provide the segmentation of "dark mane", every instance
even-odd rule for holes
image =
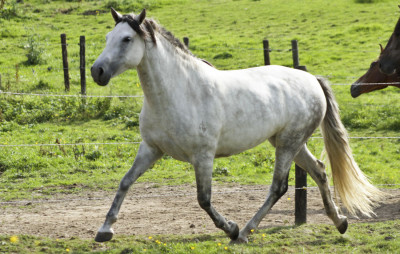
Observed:
[[[128,14],[122,16],[116,23],[116,25],[121,22],[125,22],[129,24],[133,30],[135,30],[140,36],[146,40],[150,38],[153,43],[157,45],[155,34],[157,32],[176,48],[180,49],[181,51],[190,56],[197,58],[184,44],[169,31],[167,30],[152,19],[144,19],[141,24],[136,20],[133,14]],[[215,67],[210,63],[203,59],[199,59],[208,65]]]
[[[153,44],[154,43],[156,43],[154,35],[156,31],[157,32],[161,35],[169,42],[175,47],[180,49],[184,52],[190,55],[194,56],[188,48],[177,38],[169,31],[165,29],[165,28],[158,24],[154,20],[150,19],[145,19],[143,23],[143,24],[146,29],[147,33],[149,33],[152,37]]]
[[[150,38],[152,42],[156,44],[155,32],[157,32],[161,35],[175,47],[180,49],[184,52],[190,55],[194,56],[186,46],[177,38],[169,31],[162,27],[157,22],[152,19],[145,19],[140,26],[134,18],[133,14],[126,14],[121,17],[116,24],[121,22],[125,22],[129,24],[133,30],[134,30],[142,37],[146,39]]]

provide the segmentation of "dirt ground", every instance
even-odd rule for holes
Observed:
[[[110,192],[97,192],[78,195],[56,195],[51,200],[33,201],[19,201],[15,203],[0,203],[0,233],[9,235],[18,234],[29,234],[54,238],[78,238],[89,239],[94,237],[98,228],[100,227],[111,204],[114,194]],[[198,206],[195,185],[169,186],[157,187],[148,183],[139,183],[134,185],[128,194],[122,206],[118,221],[113,227],[117,235],[143,235],[147,236],[161,234],[198,234],[218,232],[208,215]],[[214,184],[213,189],[213,196],[212,201],[217,211],[229,219],[237,222],[241,229],[264,202],[269,186],[227,185]],[[294,195],[295,191],[292,186],[260,224],[260,228],[288,225],[294,225]],[[371,218],[349,218],[349,231],[352,223],[383,221],[400,219],[400,189],[384,191],[391,194],[376,210],[377,217]],[[325,213],[318,189],[314,188],[308,188],[307,224],[332,224]]]

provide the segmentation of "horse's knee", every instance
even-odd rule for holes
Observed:
[[[125,192],[129,190],[130,186],[132,185],[132,181],[128,179],[122,179],[120,183],[119,190],[120,188],[120,190]]]
[[[287,192],[288,188],[288,182],[286,181],[278,185],[274,187],[275,186],[271,186],[271,192],[275,194],[277,197],[281,197],[282,196]]]
[[[288,183],[286,182],[283,184],[282,184],[281,188],[279,190],[279,195],[282,196],[288,191]]]

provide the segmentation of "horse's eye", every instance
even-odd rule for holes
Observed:
[[[376,62],[372,62],[370,66],[370,68],[372,68],[378,63]]]
[[[130,37],[125,37],[123,40],[123,42],[128,42],[132,41],[132,38]]]

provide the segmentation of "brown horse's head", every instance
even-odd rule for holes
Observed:
[[[400,87],[400,84],[392,84],[396,82],[400,82],[400,77],[395,73],[391,75],[384,74],[380,71],[378,61],[375,61],[371,63],[369,70],[354,83],[352,84],[351,89],[351,94],[353,98],[355,98],[364,93],[373,92],[371,91],[383,89],[390,85],[394,85],[395,86]]]
[[[393,32],[385,48],[381,52],[379,59],[378,58],[379,64],[379,69],[384,73],[388,75],[390,75],[396,72],[396,69],[399,74],[400,68],[400,19],[399,19]]]
[[[381,49],[381,53],[377,61],[372,62],[369,70],[354,83],[352,84],[351,89],[351,95],[355,98],[364,93],[367,93],[376,90],[384,89],[388,86],[395,86],[400,88],[400,18],[396,25],[395,29],[388,42],[385,48],[380,45]]]

